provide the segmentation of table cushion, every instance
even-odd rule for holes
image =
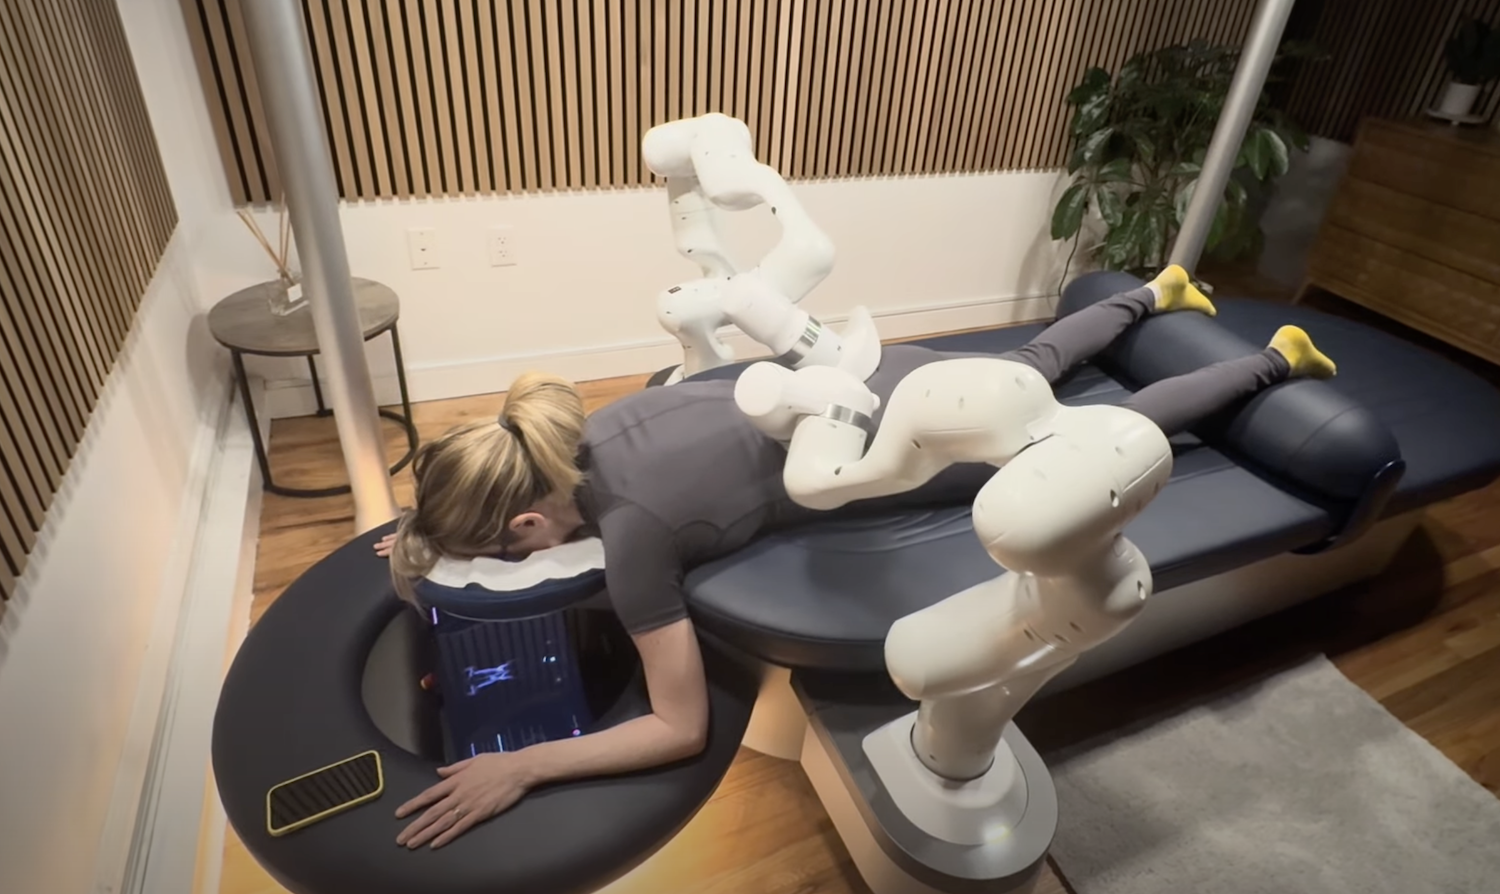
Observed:
[[[789,667],[868,671],[883,668],[883,638],[894,620],[995,575],[998,569],[971,532],[968,506],[858,518],[835,518],[767,536],[739,553],[691,571],[687,580],[691,608],[700,625],[759,658]],[[1465,369],[1388,335],[1311,309],[1218,297],[1219,323],[1251,343],[1264,344],[1280,324],[1301,324],[1339,364],[1340,375],[1330,384],[1370,408],[1396,437],[1409,468],[1385,514],[1405,511],[1482,485],[1500,474],[1500,393]],[[1321,541],[1336,532],[1336,512],[1293,493],[1269,475],[1187,435],[1174,439],[1174,468],[1170,483],[1125,531],[1151,562],[1158,592]],[[1119,403],[1130,391],[1096,367],[1086,366],[1057,386],[1058,397],[1067,404]],[[1024,343],[1044,327],[1034,325],[924,339],[918,343],[943,350],[1001,352]]]

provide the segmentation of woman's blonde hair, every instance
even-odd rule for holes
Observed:
[[[584,403],[573,384],[557,376],[527,372],[513,382],[497,420],[466,424],[421,447],[413,461],[417,505],[401,519],[390,558],[392,576],[398,595],[414,603],[413,583],[430,572],[441,555],[466,558],[497,554],[510,540],[509,521],[552,494],[571,498],[583,479],[577,460],[585,424]]]

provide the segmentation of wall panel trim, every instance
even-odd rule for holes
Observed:
[[[115,4],[80,0],[19,0],[0,5],[0,601],[7,597],[20,575],[138,308],[177,222],[175,207]],[[226,110],[215,123],[228,138],[234,113]]]

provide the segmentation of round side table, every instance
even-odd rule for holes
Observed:
[[[292,488],[275,483],[250,394],[242,356],[306,357],[320,417],[333,414],[325,405],[315,360],[319,347],[310,309],[305,307],[283,317],[271,313],[270,300],[281,286],[275,281],[250,286],[219,301],[208,314],[208,325],[213,338],[230,351],[266,491],[289,497],[321,497],[350,493],[350,485],[318,489]],[[403,412],[380,408],[380,415],[401,425],[407,434],[408,451],[389,471],[394,475],[411,462],[420,441],[413,420],[398,332],[399,302],[394,290],[378,282],[353,277],[354,293],[363,339],[367,342],[388,331],[396,367]]]

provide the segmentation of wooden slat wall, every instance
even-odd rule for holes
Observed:
[[[1060,165],[1067,151],[1065,93],[1090,64],[1113,68],[1138,51],[1196,38],[1238,44],[1245,37],[1255,0],[781,0],[303,0],[338,178],[345,199],[636,186],[652,182],[638,152],[642,133],[656,123],[715,110],[741,118],[751,126],[760,158],[792,178],[811,178],[1038,168]],[[279,194],[253,72],[246,52],[239,0],[181,0],[218,128],[230,186],[240,203],[273,202]]]
[[[1330,61],[1307,66],[1288,92],[1288,112],[1313,134],[1347,142],[1353,140],[1360,119],[1367,116],[1407,118],[1420,116],[1437,103],[1449,77],[1443,48],[1465,12],[1493,24],[1500,23],[1500,0],[1323,0],[1316,20],[1303,31],[1332,57]],[[1500,91],[1491,89],[1482,98],[1475,111],[1491,117],[1500,103]]]
[[[0,599],[8,596],[25,561],[154,270],[176,224],[176,214],[115,4],[80,0],[8,0],[0,5]]]

